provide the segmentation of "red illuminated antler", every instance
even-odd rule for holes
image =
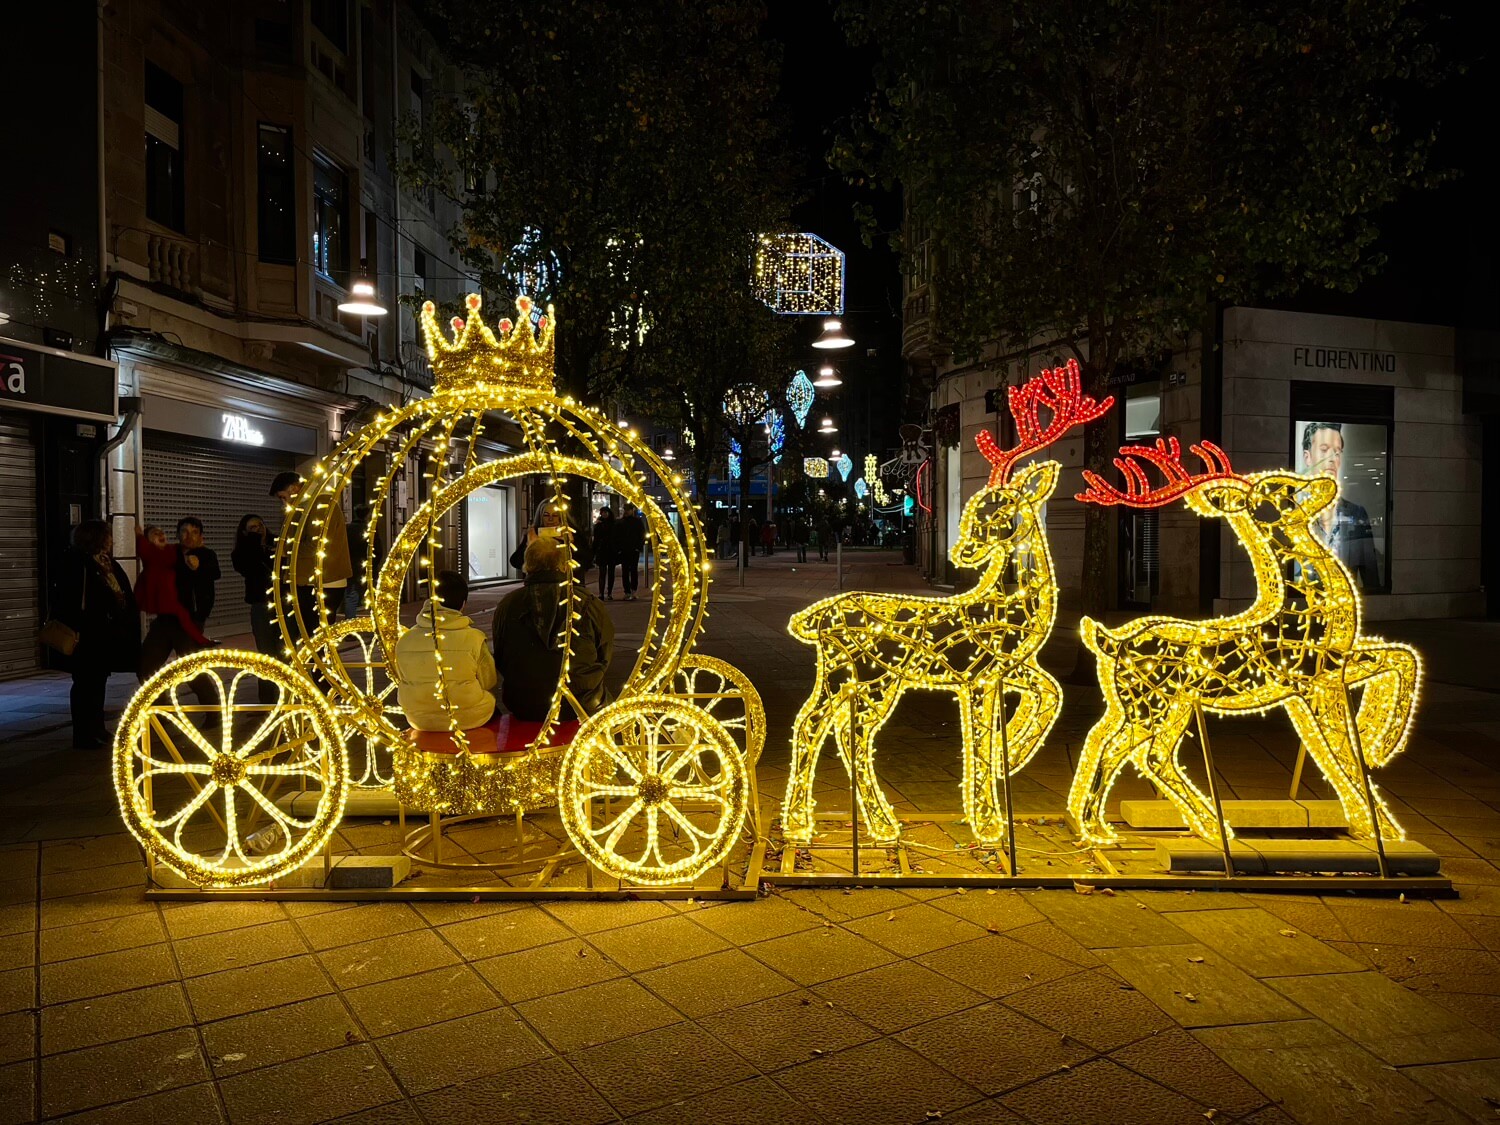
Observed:
[[[1171,502],[1205,482],[1216,480],[1244,480],[1231,467],[1228,457],[1220,447],[1208,441],[1192,445],[1191,449],[1205,464],[1207,472],[1191,475],[1182,464],[1180,442],[1175,437],[1157,440],[1155,446],[1123,446],[1114,462],[1126,479],[1126,489],[1122,491],[1095,473],[1085,470],[1083,476],[1089,487],[1075,497],[1080,501],[1100,505],[1122,505],[1139,508],[1159,507]],[[1152,488],[1140,460],[1156,467],[1165,478],[1164,484]]]
[[[992,434],[984,430],[977,435],[977,446],[993,467],[987,484],[991,487],[1005,483],[1014,464],[1023,458],[1057,441],[1071,428],[1097,419],[1110,409],[1114,402],[1112,395],[1099,404],[1083,393],[1079,366],[1076,360],[1069,360],[1064,367],[1044,370],[1021,386],[1008,388],[1008,406],[1016,424],[1018,444],[1009,450],[1000,449]],[[1038,411],[1042,407],[1047,408],[1052,415],[1045,428],[1041,425]]]

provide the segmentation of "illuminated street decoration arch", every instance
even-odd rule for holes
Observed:
[[[869,484],[870,491],[872,491],[877,505],[884,506],[889,505],[890,499],[882,481],[878,459],[875,454],[871,453],[864,458],[864,478]]]
[[[993,467],[988,482],[966,503],[950,555],[953,565],[981,571],[971,589],[947,598],[877,593],[845,593],[814,604],[790,618],[789,633],[817,650],[816,683],[794,722],[791,764],[782,812],[784,834],[792,843],[810,843],[815,825],[814,781],[817,761],[830,735],[854,781],[861,817],[876,842],[895,842],[901,827],[874,774],[875,738],[909,689],[950,691],[959,701],[963,742],[962,806],[971,831],[984,844],[999,843],[1008,823],[1001,793],[1006,776],[1024,767],[1046,738],[1062,702],[1060,686],[1036,661],[1057,616],[1057,587],[1041,509],[1055,488],[1061,466],[1051,460],[1016,469],[1019,462],[1057,441],[1067,430],[1102,416],[1114,399],[1098,403],[1082,393],[1077,364],[1043,373],[1008,396],[1019,440],[1014,449],[1000,450],[988,432],[980,433],[977,446]],[[1006,589],[1007,569],[1014,567],[1014,590]],[[1006,716],[1008,699],[1016,699],[1015,710]],[[1005,724],[1003,743],[995,732]],[[1051,414],[1043,426],[1040,411]]]
[[[1123,490],[1086,471],[1085,503],[1150,508],[1181,500],[1199,517],[1225,520],[1251,558],[1258,590],[1251,607],[1231,616],[1196,622],[1152,615],[1112,629],[1084,616],[1081,639],[1096,656],[1107,711],[1088,734],[1069,793],[1069,814],[1085,841],[1102,844],[1116,839],[1104,816],[1108,794],[1127,762],[1151,781],[1200,838],[1227,842],[1233,828],[1221,824],[1213,803],[1185,773],[1179,759],[1179,744],[1200,710],[1223,714],[1261,713],[1284,707],[1309,754],[1334,787],[1353,835],[1403,840],[1404,834],[1368,776],[1368,768],[1384,765],[1403,749],[1409,736],[1421,675],[1420,658],[1413,648],[1361,634],[1361,601],[1348,570],[1311,529],[1312,519],[1338,498],[1336,480],[1281,471],[1237,474],[1220,448],[1206,441],[1192,447],[1206,469],[1194,475],[1184,467],[1177,438],[1125,448],[1115,462],[1126,479]],[[1349,688],[1362,688],[1361,705],[1352,712]],[[1152,487],[1146,468],[1157,470],[1165,482]]]
[[[843,481],[847,482],[854,468],[854,464],[851,458],[846,454],[842,454],[834,464]]]
[[[475,294],[447,337],[428,302],[420,321],[436,380],[432,396],[383,414],[351,433],[312,470],[287,512],[275,559],[271,601],[291,658],[284,664],[256,653],[214,649],[179,658],[141,688],[121,722],[114,747],[116,789],[124,821],[152,858],[203,887],[237,886],[278,880],[323,849],[341,817],[349,784],[348,740],[359,734],[382,766],[361,776],[390,776],[402,803],[450,813],[508,814],[554,802],[572,845],[611,877],[650,887],[691,880],[724,861],[746,824],[754,752],[729,740],[764,728],[763,711],[750,682],[726,663],[716,675],[734,688],[747,716],[731,734],[692,690],[678,688],[707,614],[708,542],[682,481],[645,441],[592,408],[554,393],[554,320],[525,295],[516,300],[517,318],[486,325]],[[590,717],[565,686],[577,630],[570,617],[561,633],[562,676],[539,731],[525,754],[493,754],[475,748],[450,701],[440,661],[435,688],[455,754],[419,751],[393,724],[391,704],[337,649],[356,630],[366,653],[393,654],[405,627],[400,616],[402,593],[412,566],[428,589],[440,569],[444,523],[478,489],[521,477],[551,482],[550,510],[568,513],[567,480],[590,480],[643,513],[659,578],[651,584],[642,641],[618,701]],[[394,501],[396,474],[410,458],[422,458],[427,488],[380,562],[366,551],[368,616],[338,627],[330,617],[325,559],[353,478],[379,452],[390,469],[370,481],[372,510]],[[522,448],[495,461],[480,461],[481,445],[496,413],[513,420]],[[203,682],[221,721],[213,737],[204,732],[182,690]],[[547,755],[565,702],[586,718],[565,750]],[[275,786],[304,789],[316,808],[295,818],[277,811]],[[247,843],[253,828],[276,826],[280,842],[264,855]],[[567,518],[557,530],[569,562],[568,591],[579,581]],[[254,703],[257,678],[277,688],[273,704]],[[648,491],[648,479],[666,492],[665,506]],[[299,578],[315,596],[298,600]]]
[[[828,477],[830,469],[827,459],[820,457],[810,456],[803,459],[803,471],[805,476],[822,481]]]
[[[843,314],[845,306],[845,254],[824,239],[809,232],[762,235],[759,239],[754,266],[754,289],[756,296],[776,312],[783,315],[838,316]]]
[[[804,371],[799,370],[793,378],[786,393],[786,402],[794,417],[799,428],[805,428],[805,422],[815,401],[816,393],[813,383]]]

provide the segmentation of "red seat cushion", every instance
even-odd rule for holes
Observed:
[[[456,754],[460,749],[449,731],[428,731],[408,730],[407,736],[417,749],[427,753],[442,754]],[[472,754],[492,754],[496,752],[496,738],[494,730],[486,725],[465,731],[468,752]]]
[[[525,752],[541,732],[544,723],[520,720],[508,713],[500,717],[496,740],[499,753]],[[569,744],[576,735],[580,721],[573,720],[557,724],[549,739],[549,745],[557,746]]]

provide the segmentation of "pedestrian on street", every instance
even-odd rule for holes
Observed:
[[[616,562],[616,527],[612,509],[606,505],[600,509],[593,525],[593,544],[594,556],[599,568],[598,583],[598,596],[605,600],[613,600]]]
[[[825,515],[819,521],[816,528],[818,549],[820,561],[829,561],[829,545],[833,534],[831,524]]]
[[[715,538],[717,557],[721,560],[727,559],[730,555],[730,531],[728,521],[722,517],[718,517]]]
[[[810,535],[810,526],[805,517],[798,517],[794,522],[792,528],[792,537],[797,550],[797,562],[802,563],[807,563],[807,548]]]
[[[168,542],[164,531],[157,527],[142,528],[138,525],[136,531],[136,551],[142,566],[134,587],[138,610],[162,620],[159,626],[154,618],[143,649],[155,654],[149,668],[143,667],[142,680],[154,673],[172,652],[184,654],[213,644],[181,599],[181,546]]]
[[[619,558],[625,601],[635,601],[639,582],[639,559],[645,544],[646,526],[638,508],[629,507],[614,529],[615,556]]]
[[[336,501],[327,506],[323,530],[327,539],[321,570],[327,625],[334,623],[353,569],[347,526],[341,504]],[[297,554],[293,579],[296,590],[299,630],[307,636],[324,623],[319,613],[314,571],[319,552],[312,539],[313,529],[309,528],[306,538]],[[295,471],[283,471],[272,480],[269,493],[289,506],[293,504],[303,487],[303,478]],[[286,534],[285,522],[282,535]]]
[[[760,530],[758,522],[752,514],[746,521],[744,527],[745,555],[745,564],[748,568],[750,557],[754,553],[756,546],[759,541]]]
[[[51,616],[76,632],[77,644],[68,660],[73,682],[69,695],[74,749],[100,749],[110,741],[104,718],[105,693],[109,676],[116,672],[136,672],[140,653],[140,616],[128,578],[113,556],[113,539],[109,524],[101,520],[85,520],[73,529],[72,546],[61,563],[53,594]]]
[[[232,566],[244,579],[244,600],[249,607],[252,631],[257,651],[279,658],[283,657],[284,642],[270,600],[271,581],[274,562],[274,544],[266,522],[258,514],[246,514],[239,522],[231,555]],[[259,689],[260,703],[274,703],[277,693],[274,685],[262,680]]]
[[[179,600],[200,631],[205,629],[216,600],[216,584],[221,576],[221,568],[216,552],[206,546],[204,540],[204,524],[196,516],[186,516],[179,520],[177,526],[179,563],[177,573],[177,590]]]
[[[773,520],[768,519],[761,529],[761,541],[764,555],[769,557],[773,554],[777,533],[777,526]]]

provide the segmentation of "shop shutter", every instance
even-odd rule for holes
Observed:
[[[39,658],[36,636],[39,625],[38,489],[36,451],[29,422],[0,417],[0,679],[17,676],[37,671]]]
[[[144,434],[143,523],[162,527],[174,539],[177,520],[190,514],[204,521],[206,544],[217,552],[223,574],[217,586],[215,608],[205,631],[211,638],[222,639],[249,632],[249,608],[244,601],[243,582],[231,563],[234,535],[241,518],[248,513],[258,513],[275,532],[281,523],[281,502],[267,493],[271,481],[278,472],[296,468],[299,457],[295,454],[148,431]]]

